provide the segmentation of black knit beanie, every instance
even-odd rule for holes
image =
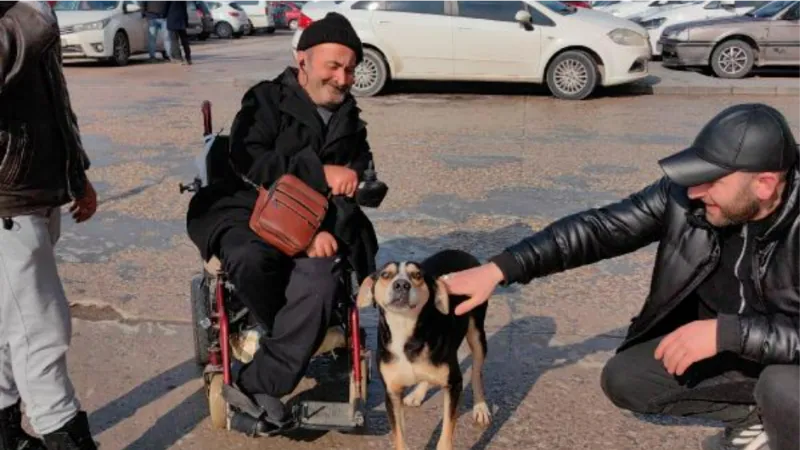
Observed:
[[[363,58],[363,52],[361,40],[347,18],[340,14],[335,12],[330,12],[324,18],[314,22],[302,32],[297,47],[298,51],[306,50],[314,46],[325,43],[335,43],[343,45],[351,49],[356,53],[357,63],[361,62]]]

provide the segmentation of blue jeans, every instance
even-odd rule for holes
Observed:
[[[167,29],[167,21],[163,18],[147,18],[148,24],[149,36],[148,45],[149,55],[151,59],[155,58],[157,35],[159,31],[163,31],[164,39],[164,49],[168,58],[171,59],[171,34]]]

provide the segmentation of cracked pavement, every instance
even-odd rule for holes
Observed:
[[[382,449],[390,446],[381,385],[376,380],[369,388],[369,426],[366,435],[348,435],[334,432],[259,440],[211,429],[199,370],[194,364],[189,299],[190,279],[202,268],[198,253],[186,236],[184,218],[190,194],[179,195],[178,183],[192,180],[194,155],[201,149],[201,101],[212,101],[215,130],[229,127],[245,88],[233,81],[242,74],[280,73],[290,61],[289,34],[280,33],[231,41],[192,42],[195,65],[145,64],[139,60],[122,69],[94,63],[68,63],[66,70],[70,91],[93,166],[88,175],[96,184],[100,202],[98,213],[90,222],[76,226],[66,214],[57,251],[60,272],[73,309],[75,331],[68,363],[81,402],[88,411],[96,439],[107,449],[234,449],[279,448]],[[428,84],[398,88],[389,95],[359,100],[380,177],[392,187],[382,208],[370,212],[380,238],[379,263],[390,258],[421,258],[442,248],[461,248],[486,258],[562,216],[619,199],[661,176],[655,160],[689,145],[703,123],[727,105],[747,101],[766,101],[784,112],[797,131],[800,120],[797,97],[639,96],[616,90],[582,102],[560,102],[538,89],[518,86]],[[471,425],[470,359],[464,344],[461,355],[466,387],[456,431],[456,448],[491,449],[696,449],[702,438],[719,430],[716,424],[639,417],[617,410],[602,394],[598,378],[647,294],[654,246],[625,256],[498,291],[490,304],[487,325],[489,349],[483,376],[494,422],[486,431]],[[435,390],[419,409],[405,412],[411,449],[434,447],[439,433],[443,395]],[[368,345],[374,349],[375,314],[365,310],[362,321],[370,330]]]

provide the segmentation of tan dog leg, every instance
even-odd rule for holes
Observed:
[[[482,377],[482,367],[484,363],[486,354],[486,338],[478,329],[475,325],[474,318],[470,317],[467,335],[467,340],[473,359],[471,375],[471,381],[473,392],[473,419],[475,423],[483,427],[487,427],[491,422],[491,414],[486,402]]]
[[[453,440],[455,427],[457,420],[457,411],[463,384],[460,373],[458,375],[454,376],[449,386],[445,387],[444,404],[444,413],[442,431],[437,446],[437,450],[453,450]]]
[[[386,385],[386,397],[385,404],[390,425],[394,434],[394,446],[395,450],[407,450],[408,448],[405,442],[405,435],[402,393],[403,389],[402,386],[396,386]]]
[[[417,407],[421,405],[428,391],[429,387],[428,382],[422,381],[416,386],[412,392],[407,395],[403,400],[403,403],[407,406],[413,407]]]

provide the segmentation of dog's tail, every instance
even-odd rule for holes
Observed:
[[[465,251],[453,249],[447,249],[439,252],[430,256],[421,263],[424,272],[430,275],[435,279],[444,274],[461,271],[480,266],[480,261],[473,255]]]

